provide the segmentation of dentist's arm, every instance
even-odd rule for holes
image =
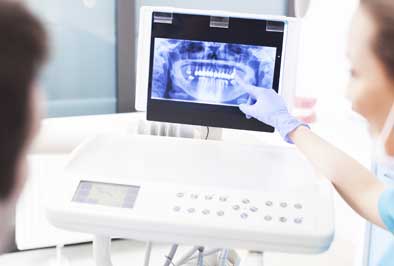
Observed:
[[[337,190],[348,204],[357,212],[366,219],[384,228],[378,209],[378,202],[382,193],[386,187],[372,175],[370,171],[346,154],[321,138],[315,134],[308,128],[301,126],[289,133],[289,137],[306,157],[315,167],[318,171],[331,180]]]
[[[237,78],[237,83],[257,101],[254,105],[241,105],[239,109],[247,115],[253,117],[266,124],[273,126],[287,142],[295,144],[298,148],[322,175],[326,177],[333,183],[337,190],[350,206],[362,216],[368,220],[384,228],[384,225],[380,216],[378,207],[378,203],[380,196],[385,189],[384,185],[380,182],[364,167],[359,163],[343,152],[327,142],[315,134],[306,126],[290,115],[283,99],[274,90],[261,88],[246,84],[241,80]]]

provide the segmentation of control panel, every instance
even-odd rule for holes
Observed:
[[[310,185],[309,190],[287,192],[239,190],[168,183],[144,183],[136,184],[123,179],[71,178],[67,186],[61,186],[57,192],[56,200],[48,207],[48,217],[53,224],[61,228],[80,232],[149,241],[169,242],[183,244],[237,248],[244,248],[252,250],[277,251],[304,253],[320,253],[330,246],[334,233],[332,197],[331,185],[326,181]]]
[[[309,207],[305,200],[295,195],[282,195],[266,192],[257,193],[245,192],[244,193],[235,191],[218,194],[212,191],[208,192],[188,190],[190,191],[180,191],[173,194],[173,204],[170,209],[176,218],[193,219],[197,218],[202,219],[212,217],[224,219],[229,219],[233,222],[244,223],[248,222],[255,223],[257,227],[267,226],[276,224],[284,226],[290,226],[297,225],[299,230],[302,225],[313,227],[313,214],[309,219],[306,217]]]

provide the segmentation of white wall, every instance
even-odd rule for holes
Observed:
[[[208,9],[221,10],[225,10],[237,12],[259,13],[268,14],[273,14],[280,15],[287,14],[288,0],[241,0],[243,1],[237,0],[178,0],[136,0],[137,7],[144,5],[151,5],[172,6],[184,8]]]

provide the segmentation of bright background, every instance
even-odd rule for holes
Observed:
[[[116,30],[115,1],[101,0],[91,0],[87,1],[73,0],[52,1],[48,0],[26,0],[43,19],[51,33],[53,49],[53,58],[44,75],[42,81],[49,100],[49,117],[96,114],[107,114],[116,112],[117,91],[116,82]],[[297,95],[317,98],[317,121],[312,128],[329,141],[347,152],[368,167],[370,163],[370,142],[364,123],[352,113],[344,98],[349,69],[346,54],[347,33],[352,15],[357,6],[357,0],[312,0],[311,7],[304,21],[299,61]],[[40,214],[36,224],[42,224],[43,215],[36,211],[37,204],[30,199],[38,199],[49,185],[46,180],[55,181],[56,173],[64,162],[62,155],[34,155],[33,175],[20,204],[22,221],[27,221],[25,229],[30,232],[29,244],[37,244],[37,237],[35,233],[30,211]],[[59,142],[56,137],[66,135],[72,141],[81,139],[82,132],[90,135],[126,126],[130,117],[120,116],[116,118],[112,116],[104,121],[97,117],[86,117],[76,120],[65,118],[49,119],[44,122],[44,132],[42,140],[49,147],[69,144]],[[247,0],[239,1],[219,0],[215,1],[209,0],[194,1],[178,0],[137,0],[137,6],[144,4],[173,4],[177,6],[221,9],[226,8],[233,10],[275,14],[287,13],[287,1],[269,0]],[[336,236],[343,245],[334,246],[334,250],[348,250],[351,246],[355,249],[362,245],[364,223],[340,198],[336,197],[338,223]],[[344,255],[343,265],[351,265],[362,257],[348,253]],[[335,260],[327,254],[327,262]],[[41,241],[47,240],[40,234]]]

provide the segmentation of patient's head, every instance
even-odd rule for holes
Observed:
[[[4,237],[5,221],[10,217],[5,217],[14,204],[23,186],[26,175],[26,153],[39,127],[40,114],[38,101],[39,93],[35,87],[37,75],[46,57],[47,50],[46,43],[47,43],[45,30],[39,21],[21,4],[10,1],[0,0],[0,250],[1,248],[1,238]]]
[[[380,132],[386,119],[394,100],[394,0],[361,0],[361,4],[353,19],[349,41],[348,53],[352,67],[352,76],[350,80],[348,92],[353,104],[353,109],[361,114],[368,120],[372,132],[375,136]]]

